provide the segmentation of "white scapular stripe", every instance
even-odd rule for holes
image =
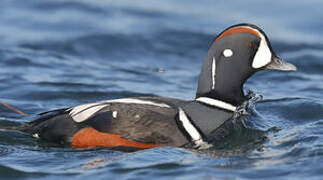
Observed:
[[[261,39],[259,47],[255,55],[252,63],[252,67],[256,69],[260,68],[266,65],[271,62],[272,56],[271,50],[270,49],[267,43],[267,41],[265,37],[261,32],[256,29],[246,26],[243,27],[251,29],[255,31],[260,35]]]
[[[84,121],[88,119],[97,112],[108,106],[107,104],[100,104],[92,103],[90,104],[80,105],[75,107],[71,109],[70,113],[69,113],[72,118],[74,121],[79,123]]]
[[[215,87],[215,82],[216,68],[216,64],[215,59],[213,56],[212,67],[212,91]]]
[[[203,141],[202,137],[198,131],[193,125],[188,118],[186,114],[182,108],[178,108],[179,110],[179,119],[182,123],[183,127],[185,130],[190,136],[196,147],[198,147],[198,149],[205,149],[210,147],[213,146],[207,143],[208,142]]]
[[[219,100],[206,97],[200,97],[194,100],[204,103],[208,105],[213,106],[227,110],[232,111],[236,111],[237,108],[234,106],[230,104]]]
[[[149,105],[161,107],[166,108],[170,108],[170,106],[166,104],[162,103],[158,103],[146,100],[137,99],[131,98],[124,98],[122,99],[118,99],[102,101],[95,103],[84,104],[82,105],[76,106],[67,110],[67,111],[71,111],[69,113],[71,117],[72,117],[74,121],[79,123],[82,122],[86,120],[99,111],[106,107],[107,107],[112,103],[139,104]]]

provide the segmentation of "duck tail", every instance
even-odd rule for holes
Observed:
[[[12,110],[12,111],[24,116],[29,116],[29,114],[25,113],[13,106],[5,102],[1,101],[0,100],[0,104],[11,110]]]
[[[0,101],[0,107],[1,105],[14,112],[23,116],[27,116],[26,117],[30,115],[26,113],[25,113],[12,105],[9,104],[3,101]],[[27,126],[26,124],[22,124],[22,125],[13,126],[5,127],[0,127],[0,130],[18,130],[20,131],[27,128],[26,126]]]

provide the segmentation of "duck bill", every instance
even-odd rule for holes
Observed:
[[[270,63],[263,68],[266,69],[273,70],[284,71],[296,71],[297,69],[297,67],[292,64],[282,60],[276,56],[273,56],[273,57]]]

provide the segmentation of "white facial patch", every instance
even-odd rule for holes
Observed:
[[[260,45],[257,51],[253,60],[252,67],[256,69],[260,68],[266,65],[271,62],[272,56],[272,54],[267,44],[266,40],[262,38]]]
[[[225,49],[223,52],[224,57],[231,57],[233,55],[233,51],[230,49]]]
[[[257,51],[255,55],[252,63],[252,67],[256,69],[263,67],[271,62],[272,56],[271,50],[270,49],[267,43],[266,39],[263,34],[256,29],[246,26],[244,27],[247,28],[248,28],[258,32],[259,36],[260,34],[261,39],[258,50]]]

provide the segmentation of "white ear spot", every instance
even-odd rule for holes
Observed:
[[[233,51],[230,49],[225,49],[223,52],[224,57],[231,57],[233,55]]]

